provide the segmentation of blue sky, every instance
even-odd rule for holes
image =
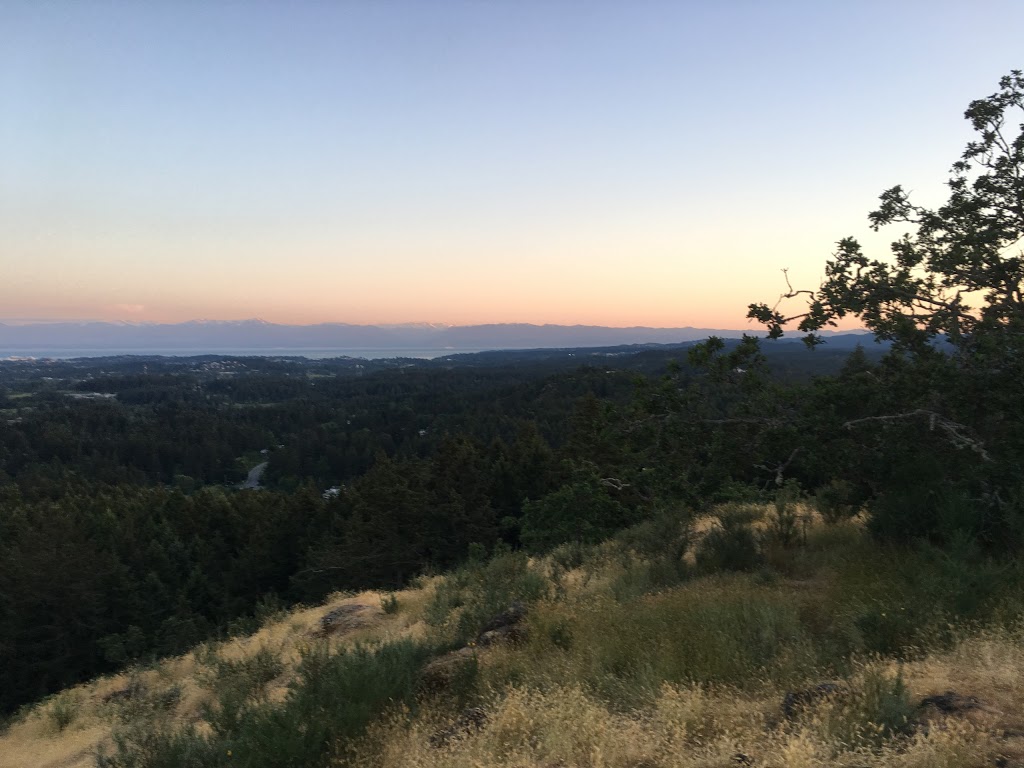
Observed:
[[[782,266],[803,283],[815,283],[836,239],[853,233],[881,254],[897,233],[867,233],[866,216],[881,190],[901,182],[927,202],[940,199],[946,172],[970,135],[961,113],[969,101],[994,92],[999,76],[1024,65],[1020,44],[1023,3],[581,2],[9,2],[0,11],[0,317],[158,320],[263,318],[283,322],[545,322],[742,327],[745,304],[778,294]]]

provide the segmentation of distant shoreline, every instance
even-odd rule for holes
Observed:
[[[217,349],[201,348],[113,348],[52,348],[0,349],[0,359],[32,358],[39,359],[64,359],[124,356],[153,356],[176,357],[218,356],[233,357],[303,357],[309,359],[325,359],[343,357],[370,359],[412,358],[421,359],[432,359],[454,354],[473,354],[491,350],[480,348],[454,349],[420,348],[402,348],[392,349],[370,348],[326,348],[322,347],[234,348]]]

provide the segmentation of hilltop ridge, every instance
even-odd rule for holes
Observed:
[[[127,768],[137,766],[396,766],[402,768],[493,765],[715,768],[719,766],[1016,766],[1023,757],[1024,653],[1020,624],[1000,620],[1020,608],[1017,587],[1002,584],[969,618],[953,609],[960,597],[953,577],[919,552],[885,553],[866,538],[859,520],[826,525],[811,505],[796,508],[806,535],[800,543],[783,547],[772,507],[730,504],[700,518],[675,513],[641,524],[593,547],[563,546],[540,558],[502,550],[442,576],[423,577],[405,591],[338,593],[319,606],[267,612],[258,631],[206,643],[181,656],[138,666],[55,695],[13,717],[0,737],[0,768]],[[746,563],[721,559],[739,530],[749,530],[757,543]],[[942,604],[928,605],[923,596],[945,593]],[[1021,584],[1019,567],[1008,581]]]

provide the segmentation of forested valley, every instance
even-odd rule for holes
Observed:
[[[592,543],[674,505],[705,508],[725,500],[769,498],[783,487],[822,498],[837,517],[852,514],[867,500],[885,504],[886,477],[902,476],[909,462],[944,467],[976,461],[920,419],[878,431],[870,451],[864,451],[863,432],[841,424],[887,411],[918,387],[905,359],[866,337],[836,337],[833,348],[808,349],[796,342],[712,341],[684,346],[473,355],[445,361],[380,361],[237,358],[125,358],[3,362],[0,420],[0,630],[5,711],[97,674],[143,659],[182,652],[204,639],[252,629],[270,611],[346,588],[397,588],[425,570],[446,570],[464,561],[473,548],[544,551],[567,541]],[[876,518],[891,536],[948,535],[896,514]],[[978,520],[968,527],[990,543],[1007,541],[997,521]],[[265,462],[258,490],[242,488],[249,471]]]
[[[123,358],[0,362],[0,641],[5,711],[94,675],[142,659],[181,652],[207,638],[250,628],[268,611],[344,588],[397,587],[425,569],[443,570],[464,561],[471,547],[547,548],[568,540],[597,541],[673,500],[701,504],[774,486],[774,474],[763,468],[798,447],[760,433],[773,414],[740,417],[724,432],[716,422],[731,415],[744,392],[776,388],[760,353],[751,358],[734,340],[711,368],[686,362],[695,347],[489,353],[436,362],[238,358]],[[851,345],[864,339],[843,337],[828,353],[781,342],[769,352],[797,398],[826,391],[809,374],[842,368],[846,380],[872,367],[863,350],[846,360]],[[826,468],[798,455],[785,475],[812,490],[830,482]],[[258,490],[241,488],[250,470],[266,462]],[[883,349],[867,341],[876,361]]]

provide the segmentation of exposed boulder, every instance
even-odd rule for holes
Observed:
[[[380,608],[361,604],[346,604],[330,610],[321,617],[319,624],[319,634],[323,636],[340,635],[369,626],[373,623],[373,619],[382,612]]]
[[[520,642],[526,638],[526,628],[521,624],[526,615],[526,608],[521,602],[515,601],[507,608],[484,625],[475,641],[478,646],[485,647],[503,642],[512,643]]]
[[[448,689],[459,675],[465,674],[468,664],[475,664],[477,659],[477,650],[501,643],[514,644],[526,638],[526,628],[521,624],[526,615],[526,607],[520,602],[516,601],[485,624],[475,640],[464,647],[446,654],[428,663],[422,671],[420,684],[425,691],[433,692]]]
[[[432,693],[449,689],[460,676],[466,674],[472,664],[476,664],[476,650],[471,647],[464,647],[434,659],[424,666],[421,672],[420,681],[420,686],[423,691]]]

